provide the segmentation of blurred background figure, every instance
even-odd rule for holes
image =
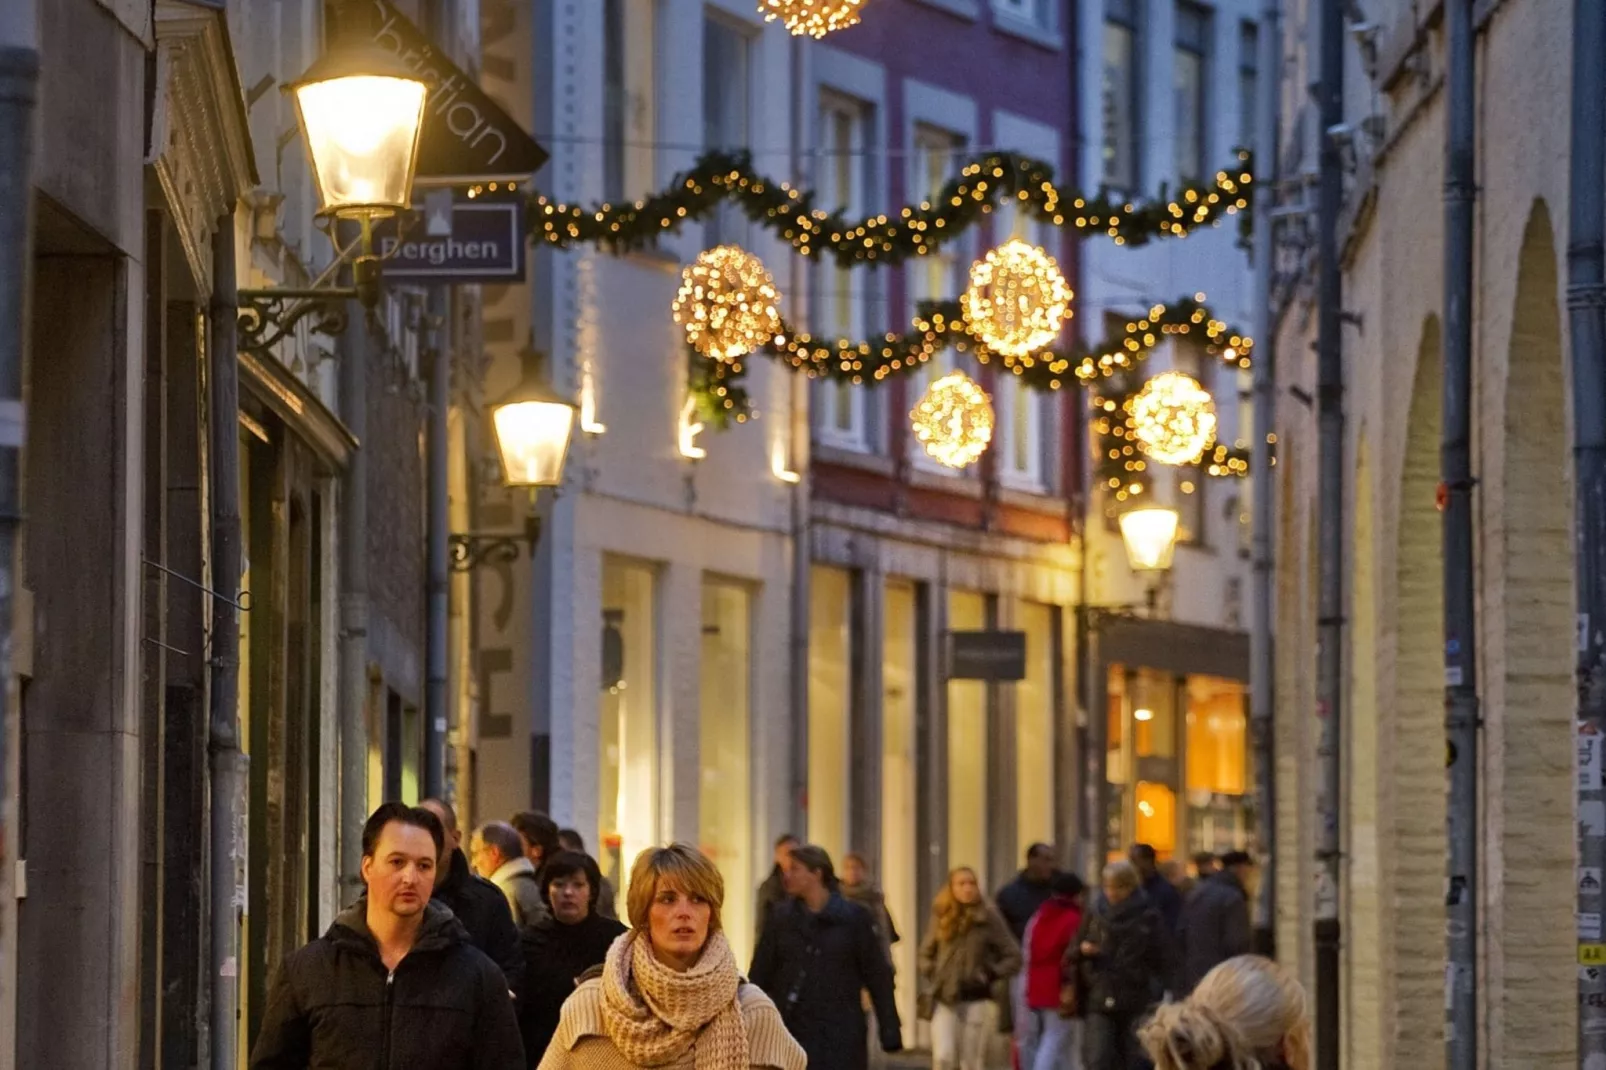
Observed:
[[[924,986],[921,996],[921,1016],[931,1021],[934,1070],[984,1070],[986,1050],[998,1023],[997,1001],[1008,996],[1008,982],[1021,968],[1021,953],[1003,918],[983,899],[975,872],[966,866],[951,870],[946,886],[936,896],[928,935],[920,950],[920,975]]]
[[[1109,864],[1103,872],[1103,896],[1087,913],[1078,936],[1074,959],[1080,971],[1080,983],[1084,998],[1083,1053],[1085,1070],[1137,1070],[1144,1062],[1135,1029],[1142,1016],[1162,998],[1166,984],[1168,935],[1164,920],[1144,890],[1138,870],[1130,862],[1120,861]]]
[[[616,891],[613,884],[606,876],[601,874],[599,862],[598,866],[599,892],[594,908],[595,912],[604,918],[617,919]],[[588,854],[585,844],[579,832],[571,828],[559,829],[558,835],[561,851]]]

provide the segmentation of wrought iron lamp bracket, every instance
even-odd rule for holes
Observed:
[[[283,288],[239,291],[238,340],[240,349],[257,353],[268,351],[294,332],[299,324],[310,316],[316,317],[312,324],[312,331],[333,336],[342,333],[348,324],[348,303],[359,296],[356,288],[336,287],[307,289]]]
[[[454,533],[447,537],[451,571],[468,572],[484,564],[511,564],[519,559],[521,552],[521,543],[528,546],[532,558],[540,537],[542,526],[540,516],[532,514],[526,517],[523,533],[496,533],[476,532]]]

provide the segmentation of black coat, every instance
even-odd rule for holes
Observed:
[[[1179,994],[1189,993],[1211,969],[1230,958],[1249,953],[1252,949],[1251,921],[1248,894],[1239,878],[1230,872],[1222,872],[1200,882],[1189,896],[1183,908],[1180,937],[1181,947],[1181,967],[1179,979]]]
[[[1038,882],[1030,880],[1026,872],[1022,870],[1015,879],[998,891],[996,898],[997,907],[1018,943],[1023,941],[1026,927],[1034,914],[1053,895],[1051,881]]]
[[[1165,921],[1140,889],[1118,904],[1112,904],[1102,896],[1087,914],[1072,950],[1078,964],[1086,996],[1083,1005],[1084,1012],[1122,1018],[1139,1014],[1160,1000],[1168,978],[1168,937]],[[1081,954],[1081,945],[1085,942],[1097,946],[1098,952],[1091,957]]]
[[[1162,875],[1156,874],[1143,882],[1143,889],[1150,903],[1160,914],[1166,925],[1168,934],[1174,938],[1180,927],[1183,900],[1181,894],[1174,885]]]
[[[575,991],[577,979],[588,970],[603,963],[612,942],[628,930],[620,922],[591,913],[579,924],[567,925],[549,916],[543,923],[524,929],[523,939],[527,966],[525,986],[520,995],[518,1017],[530,1067],[538,1065],[557,1029],[563,1004]]]
[[[495,884],[472,873],[463,852],[459,849],[453,851],[444,878],[437,883],[431,898],[448,907],[464,926],[473,945],[486,954],[502,970],[509,989],[516,992],[523,980],[525,958],[507,900]]]
[[[416,944],[392,972],[385,968],[377,943],[367,927],[365,898],[343,912],[324,936],[304,946],[285,961],[273,985],[250,1063],[251,1070],[527,1070],[513,1005],[502,973],[485,955],[471,945],[462,924],[441,903],[429,902]]]
[[[869,990],[884,1050],[895,1051],[901,1047],[901,1028],[894,997],[892,970],[870,912],[833,892],[825,907],[816,915],[800,900],[789,900],[773,909],[754,956],[750,977],[776,1004],[789,1031],[806,1052],[810,1066],[840,1070],[863,1070],[868,1065],[867,1026],[860,991]]]
[[[789,898],[785,890],[782,869],[776,864],[758,889],[755,931],[755,943],[762,940],[771,912],[778,906],[788,901]]]

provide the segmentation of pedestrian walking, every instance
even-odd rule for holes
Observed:
[[[1083,1063],[1085,1070],[1134,1070],[1145,1062],[1134,1031],[1139,1019],[1163,997],[1167,968],[1165,922],[1142,888],[1138,871],[1130,862],[1120,861],[1108,865],[1103,872],[1103,895],[1083,920],[1074,955],[1084,996]]]
[[[1202,881],[1216,874],[1221,868],[1222,862],[1213,852],[1198,852],[1193,855],[1192,860],[1196,879]]]
[[[361,873],[367,893],[339,915],[326,934],[286,958],[273,984],[249,1064],[255,1070],[525,1070],[526,1063],[512,1002],[502,970],[469,942],[467,931],[448,908],[430,899],[446,837],[432,812],[392,801],[377,808],[363,827]]]
[[[509,990],[518,992],[523,981],[525,960],[518,930],[506,899],[494,883],[474,874],[461,848],[461,834],[454,809],[442,800],[426,799],[419,806],[435,815],[443,827],[444,845],[431,898],[449,908],[467,930],[472,943],[501,967]]]
[[[850,852],[844,856],[839,891],[845,899],[858,904],[869,911],[890,963],[892,945],[900,942],[901,938],[885,904],[885,897],[879,886],[869,875],[869,870],[865,859],[857,853]]]
[[[1169,936],[1174,939],[1179,926],[1183,900],[1180,892],[1160,871],[1155,849],[1150,844],[1136,843],[1130,849],[1128,855],[1130,863],[1135,867],[1140,877],[1141,885],[1150,904],[1158,911],[1165,922]]]
[[[1021,1012],[1017,1015],[1017,1036],[1020,1055],[1019,1070],[1072,1070],[1079,1065],[1080,1009],[1077,1005],[1074,970],[1070,966],[1073,947],[1081,926],[1083,883],[1074,873],[1056,873],[1051,882],[1053,892],[1027,925],[1022,951],[1025,962]]]
[[[580,852],[560,851],[547,862],[545,893],[550,912],[546,918],[525,930],[525,953],[531,965],[519,1003],[519,1021],[531,1067],[540,1061],[557,1029],[563,1004],[575,991],[581,977],[604,962],[611,943],[628,930],[621,922],[601,916],[596,910],[601,884],[600,870],[594,860]]]
[[[1221,872],[1200,882],[1184,904],[1179,936],[1181,962],[1177,989],[1179,996],[1189,993],[1210,970],[1229,959],[1248,954],[1252,949],[1250,889],[1255,867],[1250,855],[1242,851],[1232,851],[1223,856]]]
[[[1052,879],[1056,873],[1055,852],[1051,846],[1034,842],[1026,852],[1025,866],[1012,881],[999,890],[995,898],[1000,912],[1018,943],[1023,939],[1027,924],[1040,907],[1052,896]]]
[[[785,865],[792,849],[800,845],[798,838],[787,832],[776,839],[774,847],[774,863],[771,871],[759,887],[757,894],[755,937],[755,946],[765,930],[769,913],[772,908],[786,899],[784,876]]]
[[[920,976],[925,985],[920,1016],[931,1020],[934,1070],[983,1070],[987,1043],[998,1021],[996,1001],[1007,996],[1007,983],[1021,968],[1020,950],[1002,917],[983,899],[975,872],[966,866],[951,870],[947,883],[935,899],[929,932],[920,950]]]
[[[547,861],[561,849],[558,825],[547,814],[536,811],[521,811],[513,815],[508,822],[518,833],[523,853],[530,862],[535,873],[538,888],[546,885],[540,874]]]
[[[793,849],[784,874],[789,899],[772,910],[754,957],[749,977],[776,1001],[786,1026],[807,1054],[810,1066],[847,1070],[866,1070],[868,1065],[867,1018],[860,993],[868,990],[875,1013],[881,1050],[890,1053],[902,1049],[901,1025],[894,997],[891,963],[870,912],[842,897],[829,855],[823,848],[811,845]]]
[[[588,976],[564,1005],[558,1029],[541,1062],[539,1070],[627,1070],[649,1067],[665,1070],[805,1070],[805,1053],[787,1030],[773,1002],[757,986],[743,981],[720,922],[725,886],[716,866],[692,845],[674,844],[641,852],[633,866],[626,893],[630,930],[612,944],[603,966]]]
[[[488,879],[502,892],[510,907],[515,923],[521,928],[540,924],[548,915],[536,868],[523,851],[523,844],[517,831],[509,824],[502,822],[489,822],[475,831],[471,841],[471,859],[477,872]]]
[[[1311,1070],[1311,1027],[1304,990],[1290,972],[1270,960],[1256,956],[1243,956],[1231,959],[1210,971],[1185,1001],[1162,1005],[1140,1031],[1141,1042],[1159,1070],[1221,1070],[1253,1067],[1259,1070]]]
[[[598,878],[600,882],[600,889],[594,909],[597,914],[605,918],[617,919],[616,891],[612,883],[602,872],[598,863]],[[560,850],[589,856],[585,843],[579,832],[573,829],[565,828],[558,831]],[[549,882],[544,882],[543,887],[549,886]]]

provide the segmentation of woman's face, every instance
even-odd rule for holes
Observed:
[[[659,878],[649,915],[649,936],[652,947],[660,961],[674,969],[683,972],[696,964],[708,939],[712,905],[701,896],[689,894],[665,879]]]
[[[587,875],[581,871],[549,882],[548,891],[554,917],[560,922],[567,924],[577,924],[585,920],[590,910],[591,887]]]
[[[863,883],[866,875],[864,866],[860,860],[855,857],[849,857],[844,861],[842,875],[843,883],[853,887]]]
[[[1107,881],[1103,883],[1103,888],[1106,899],[1113,905],[1122,902],[1130,896],[1132,890],[1126,886]]]
[[[980,900],[980,892],[976,876],[968,871],[960,871],[952,876],[950,883],[951,892],[958,902],[968,905],[976,903]]]

